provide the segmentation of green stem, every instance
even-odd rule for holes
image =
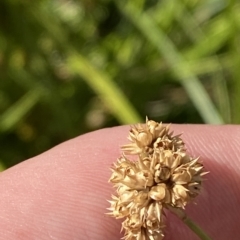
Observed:
[[[183,210],[179,208],[176,208],[169,206],[166,207],[173,213],[179,217],[194,233],[202,240],[211,240],[213,239],[206,234],[194,221],[189,218]]]
[[[197,235],[198,235],[200,239],[205,240],[211,240],[211,239],[198,225],[189,218],[188,217],[184,220],[183,220],[186,225]]]

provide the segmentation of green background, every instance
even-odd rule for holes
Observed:
[[[211,0],[163,0],[159,1],[149,0],[115,0],[51,0],[0,0],[0,161],[3,169],[42,152],[61,142],[81,134],[101,128],[144,121],[146,115],[150,118],[158,121],[178,123],[206,123],[211,124],[240,123],[240,5],[239,1]]]

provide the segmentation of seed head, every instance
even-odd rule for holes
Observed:
[[[161,123],[158,123],[154,121],[146,119],[146,124],[139,124],[131,128],[128,139],[132,142],[129,144],[123,145],[121,149],[122,149],[123,153],[127,155],[131,154],[135,155],[136,154],[146,153],[151,154],[156,150],[164,150],[168,149],[174,151],[178,150],[181,151],[185,151],[183,142],[179,135],[173,136],[173,132],[169,132],[170,125],[165,126]]]
[[[109,181],[114,184],[116,191],[116,197],[114,194],[110,203],[109,214],[116,218],[125,218],[121,228],[125,230],[124,240],[161,240],[164,236],[163,232],[164,224],[164,210],[169,206],[176,208],[183,208],[199,194],[201,188],[202,176],[206,174],[203,167],[198,158],[193,158],[187,154],[182,140],[179,135],[174,136],[173,132],[169,133],[169,125],[165,126],[161,123],[146,119],[146,124],[139,124],[131,128],[128,139],[132,142],[122,147],[123,154],[112,167],[112,174]],[[137,160],[134,161],[129,159],[129,155],[137,155]]]

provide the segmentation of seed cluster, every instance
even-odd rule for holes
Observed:
[[[184,208],[188,202],[189,202],[199,194],[202,180],[202,176],[206,174],[202,165],[197,158],[193,158],[187,154],[183,141],[179,135],[174,136],[169,130],[170,126],[164,126],[163,124],[147,119],[145,124],[139,124],[131,128],[128,139],[132,142],[123,146],[122,147],[123,154],[112,167],[112,174],[109,181],[114,184],[118,196],[112,196],[109,215],[119,218],[125,218],[121,228],[125,230],[124,240],[161,240],[164,236],[163,232],[164,224],[164,211],[168,206],[176,208]],[[137,160],[133,160],[129,159],[129,155],[137,155]]]

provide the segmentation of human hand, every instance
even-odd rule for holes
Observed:
[[[119,147],[126,143],[129,126],[124,126],[100,130],[84,135],[66,142],[40,155],[15,166],[5,171],[0,174],[0,210],[0,240],[78,240],[118,240],[123,236],[119,233],[121,222],[105,215],[110,204],[105,200],[109,199],[114,190],[111,185],[107,183],[111,173],[109,169],[111,165],[119,157],[120,151]],[[240,217],[240,126],[179,125],[173,125],[172,128],[176,134],[183,132],[183,138],[190,154],[195,157],[200,156],[206,168],[211,173],[206,176],[203,191],[197,199],[197,205],[191,204],[187,209],[188,216],[201,226],[214,240],[239,239],[240,233],[239,221]],[[169,214],[165,231],[167,240],[199,239],[180,220],[171,214]]]

